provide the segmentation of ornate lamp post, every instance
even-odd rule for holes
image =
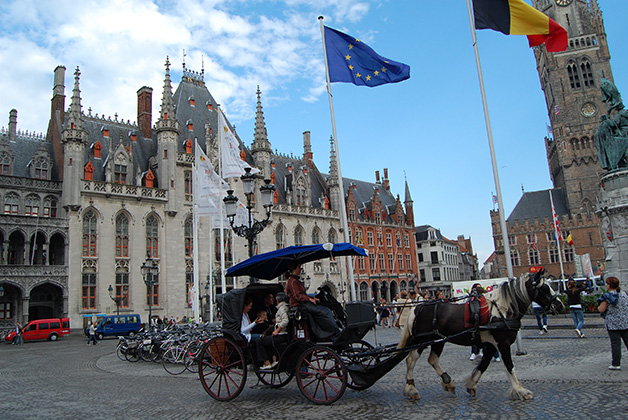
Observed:
[[[248,240],[249,253],[249,257],[253,257],[253,251],[254,241],[257,235],[269,224],[273,205],[273,198],[275,187],[268,178],[264,180],[264,184],[260,188],[263,206],[266,211],[266,215],[264,220],[258,221],[253,219],[252,210],[253,208],[252,201],[254,194],[256,175],[250,173],[251,168],[245,168],[245,174],[240,177],[243,183],[243,189],[247,199],[248,221],[247,225],[234,226],[238,198],[233,195],[234,190],[227,190],[227,196],[223,200],[225,204],[227,216],[231,227],[235,234]]]
[[[109,293],[109,297],[115,302],[117,315],[119,315],[120,306],[121,306],[123,299],[127,297],[128,295],[128,286],[126,285],[122,286],[122,296],[120,297],[115,297],[113,292],[114,292],[112,285],[109,285],[108,291]]]
[[[144,281],[149,291],[149,312],[148,327],[151,328],[152,314],[153,287],[155,283],[154,277],[158,274],[159,269],[156,261],[155,261],[150,257],[148,257],[141,267],[141,272],[143,276]]]
[[[416,283],[415,278],[417,277],[413,274],[410,274],[409,277],[409,281],[408,283],[409,287],[409,291],[415,291]]]

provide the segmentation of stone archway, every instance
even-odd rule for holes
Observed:
[[[3,290],[2,296],[0,296],[0,327],[4,328],[9,327],[14,327],[16,321],[23,322],[22,311],[23,292],[21,288],[11,283],[5,281],[0,283],[0,286],[2,286]]]
[[[29,316],[29,320],[43,319],[48,318],[59,318],[64,316],[63,309],[63,291],[60,287],[50,283],[45,283],[31,289],[28,312]]]

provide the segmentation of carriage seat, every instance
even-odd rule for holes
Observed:
[[[487,302],[484,296],[476,297],[478,296],[473,296],[469,302],[465,303],[464,314],[464,318],[465,328],[476,328],[481,325],[485,325],[489,323],[490,310]]]

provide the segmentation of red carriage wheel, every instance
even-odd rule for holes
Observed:
[[[346,390],[347,382],[347,374],[345,366],[339,355],[334,351],[327,347],[321,346],[315,346],[305,351],[299,358],[296,368],[297,383],[303,395],[311,401],[318,404],[331,404],[338,400]]]
[[[228,401],[237,397],[244,388],[246,382],[247,372],[247,368],[242,351],[238,345],[232,340],[225,337],[218,337],[211,340],[203,346],[199,356],[199,377],[202,384],[207,393],[213,398],[220,401]]]

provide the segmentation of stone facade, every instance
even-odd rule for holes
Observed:
[[[45,317],[70,316],[73,328],[81,325],[83,320],[102,313],[139,313],[145,321],[148,313],[179,318],[191,316],[190,293],[194,270],[193,229],[193,169],[195,141],[218,167],[218,105],[204,84],[204,74],[185,69],[174,94],[167,60],[159,114],[152,116],[152,88],[144,86],[137,91],[138,111],[137,122],[101,115],[81,108],[80,71],[76,68],[69,108],[65,107],[65,67],[55,69],[50,123],[46,136],[17,131],[17,111],[11,110],[8,129],[0,131],[0,197],[5,212],[0,216],[1,274],[0,324]],[[254,252],[260,253],[291,245],[344,241],[340,217],[340,199],[352,196],[350,190],[341,195],[333,147],[330,156],[329,174],[321,173],[313,161],[309,131],[303,134],[304,156],[296,157],[273,153],[267,134],[258,88],[254,140],[249,148],[238,137],[241,157],[276,185],[271,224],[256,237]],[[219,230],[207,216],[198,218],[198,258],[202,313],[207,316],[211,278],[215,293],[223,292],[221,284]],[[377,182],[372,183],[347,179],[343,185],[359,182],[365,189],[362,201],[380,200],[388,205],[382,212],[382,221],[358,220],[351,231],[364,224],[384,229],[412,231],[413,216],[411,202],[402,207],[392,193]],[[304,272],[310,293],[326,283],[340,300],[348,298],[346,257],[306,264]],[[248,257],[247,241],[225,227],[224,236],[226,268]],[[414,248],[404,249],[404,267],[387,273],[408,280],[417,269]],[[149,256],[159,269],[151,289],[146,285],[140,269]],[[260,220],[266,216],[259,192],[262,179],[258,179],[252,209],[254,218]],[[226,279],[226,289],[248,285],[249,278]],[[240,178],[228,179],[236,197],[244,197]],[[371,284],[371,274],[359,273],[359,278]],[[408,265],[405,250],[412,260]],[[377,272],[377,281],[384,281]]]

